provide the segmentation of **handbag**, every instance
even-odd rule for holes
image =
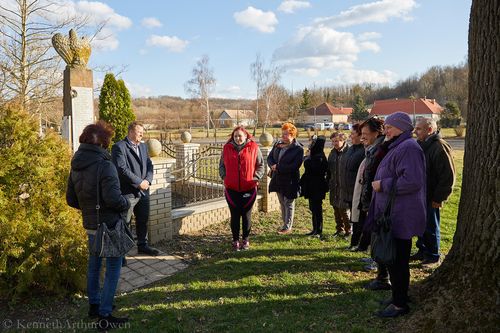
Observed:
[[[90,254],[94,256],[103,257],[123,257],[135,244],[132,233],[125,222],[124,218],[121,215],[113,228],[108,227],[107,223],[100,221],[99,217],[100,203],[100,178],[102,167],[102,163],[98,165],[97,180],[97,202],[96,206],[98,227],[92,244],[90,248]]]
[[[375,229],[371,236],[371,257],[375,262],[386,265],[391,265],[394,263],[396,255],[394,239],[392,235],[392,230],[391,211],[395,196],[395,182],[394,182],[391,189],[388,202],[382,215],[375,222]]]

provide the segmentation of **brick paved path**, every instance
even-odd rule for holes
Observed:
[[[127,256],[127,266],[122,268],[118,288],[118,292],[128,292],[147,285],[162,279],[184,269],[189,265],[179,256],[168,255],[163,253],[156,257],[137,254],[137,248],[133,248]]]

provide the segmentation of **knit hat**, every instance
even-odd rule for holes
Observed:
[[[404,132],[411,131],[414,129],[412,122],[410,118],[406,113],[399,111],[388,116],[385,120],[385,124],[388,124],[397,128]]]

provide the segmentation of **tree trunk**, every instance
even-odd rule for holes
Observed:
[[[458,215],[457,227],[451,250],[442,264],[419,288],[417,310],[399,328],[404,331],[433,332],[498,332],[500,325],[500,168],[500,33],[500,6],[498,0],[473,0],[471,11],[469,31],[469,90],[467,131],[465,150],[462,189]]]

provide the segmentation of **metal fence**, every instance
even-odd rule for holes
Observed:
[[[175,146],[172,140],[171,135],[171,134],[164,133],[160,133],[160,140],[162,147],[162,152],[160,156],[165,157],[176,158],[176,153]]]
[[[223,144],[212,144],[201,146],[198,152],[194,154],[182,169],[173,170],[172,173],[175,179],[172,183],[172,207],[173,209],[195,204],[202,201],[206,201],[218,199],[224,196],[224,189],[223,182],[219,175],[219,162],[222,150]]]

